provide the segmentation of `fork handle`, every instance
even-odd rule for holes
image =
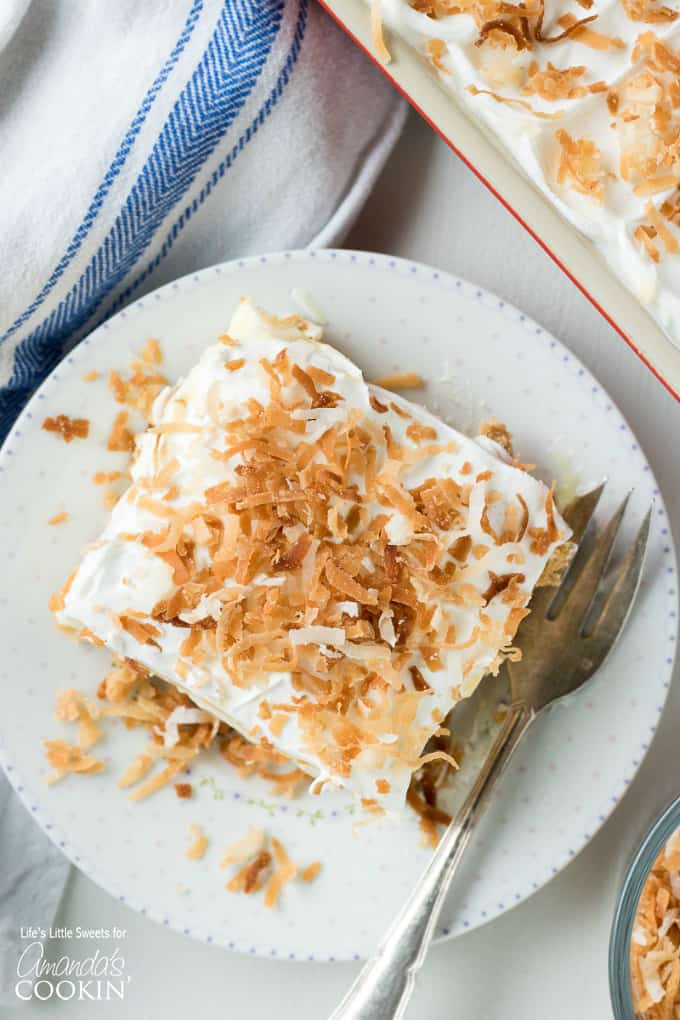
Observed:
[[[333,1013],[329,1020],[402,1020],[414,989],[417,974],[425,958],[444,899],[474,828],[487,806],[489,795],[514,750],[534,718],[534,713],[522,702],[511,707],[468,795],[443,836],[431,860],[404,906],[393,922],[375,957],[366,963],[346,996]]]

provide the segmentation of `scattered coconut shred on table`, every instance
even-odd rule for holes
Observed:
[[[65,414],[59,414],[55,417],[46,417],[43,422],[42,429],[55,434],[67,444],[77,438],[84,439],[88,437],[90,424],[89,419],[77,418],[72,418]]]

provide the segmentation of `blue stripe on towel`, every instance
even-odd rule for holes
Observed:
[[[182,32],[156,78],[149,88],[89,206],[87,213],[53,272],[37,296],[0,339],[0,343],[13,335],[45,300],[81,247],[95,221],[109,191],[124,165],[150,110],[187,44],[203,10],[205,0],[193,0]]]
[[[68,339],[86,323],[103,300],[118,285],[147,249],[159,227],[181,198],[237,116],[258,79],[281,26],[284,6],[282,0],[226,0],[217,27],[203,56],[168,117],[147,162],[138,177],[109,234],[75,286],[46,319],[19,344],[15,352],[13,375],[0,395],[0,438],[4,437],[29,394],[59,360]],[[238,143],[239,150],[252,136],[252,131]],[[267,115],[272,106],[269,98],[263,108]]]
[[[288,56],[277,81],[268,98],[252,122],[211,176],[209,180],[189,206],[184,209],[167,234],[158,253],[145,268],[117,298],[98,321],[97,325],[106,320],[128,302],[135,292],[159,265],[169,252],[183,227],[187,224],[229,169],[245,146],[256,133],[277,103],[283,92],[298,58],[306,28],[308,0],[300,0],[300,9],[295,33]]]

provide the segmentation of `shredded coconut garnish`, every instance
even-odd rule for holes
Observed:
[[[535,94],[547,101],[553,101],[577,98],[588,94],[606,91],[606,83],[601,81],[586,85],[582,84],[580,80],[586,72],[586,67],[582,65],[558,70],[549,60],[545,69],[540,69],[537,63],[533,61],[530,67],[526,84],[522,90],[526,94]]]
[[[277,905],[284,886],[297,878],[307,883],[314,881],[321,870],[321,863],[316,861],[300,869],[290,858],[279,840],[261,830],[251,830],[244,838],[226,848],[221,863],[222,868],[237,867],[225,887],[229,892],[251,894],[264,890],[264,905],[271,909]]]
[[[634,1011],[646,1020],[673,1020],[680,1005],[680,845],[680,828],[670,839],[656,860],[644,885],[636,913],[631,941],[630,963]]]
[[[559,184],[569,184],[580,193],[592,198],[601,204],[604,198],[604,186],[603,181],[606,175],[601,165],[601,155],[599,149],[591,139],[585,138],[576,139],[571,137],[566,130],[560,129],[555,134],[560,147],[559,161],[557,180]]]
[[[559,117],[561,113],[548,113],[539,111],[532,107],[530,103],[519,98],[503,96],[492,90],[485,89],[481,89],[471,83],[465,87],[473,95],[483,95],[488,96],[498,103],[521,108],[529,112],[534,116],[540,119],[554,119]]]
[[[667,23],[677,20],[680,12],[664,4],[659,3],[654,0],[622,0],[623,7],[629,17],[633,20],[648,23]]]
[[[203,858],[207,849],[209,843],[209,839],[205,834],[200,826],[196,824],[191,824],[190,831],[192,841],[185,853],[186,857],[193,860],[199,860]]]
[[[424,386],[424,380],[421,375],[413,371],[402,371],[383,376],[373,381],[373,384],[384,389],[394,391],[414,389]]]
[[[371,28],[373,44],[376,54],[385,65],[391,63],[391,55],[385,42],[381,8],[381,0],[371,0]]]
[[[434,67],[442,73],[449,73],[443,61],[443,59],[447,51],[446,44],[443,39],[429,39],[426,48],[428,57]]]

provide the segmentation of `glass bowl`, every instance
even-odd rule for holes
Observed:
[[[626,872],[614,917],[610,939],[609,956],[609,979],[611,999],[615,1020],[637,1020],[632,1001],[630,971],[630,949],[632,930],[640,896],[649,873],[657,857],[670,837],[680,825],[680,796],[663,810],[654,823],[634,855]]]

